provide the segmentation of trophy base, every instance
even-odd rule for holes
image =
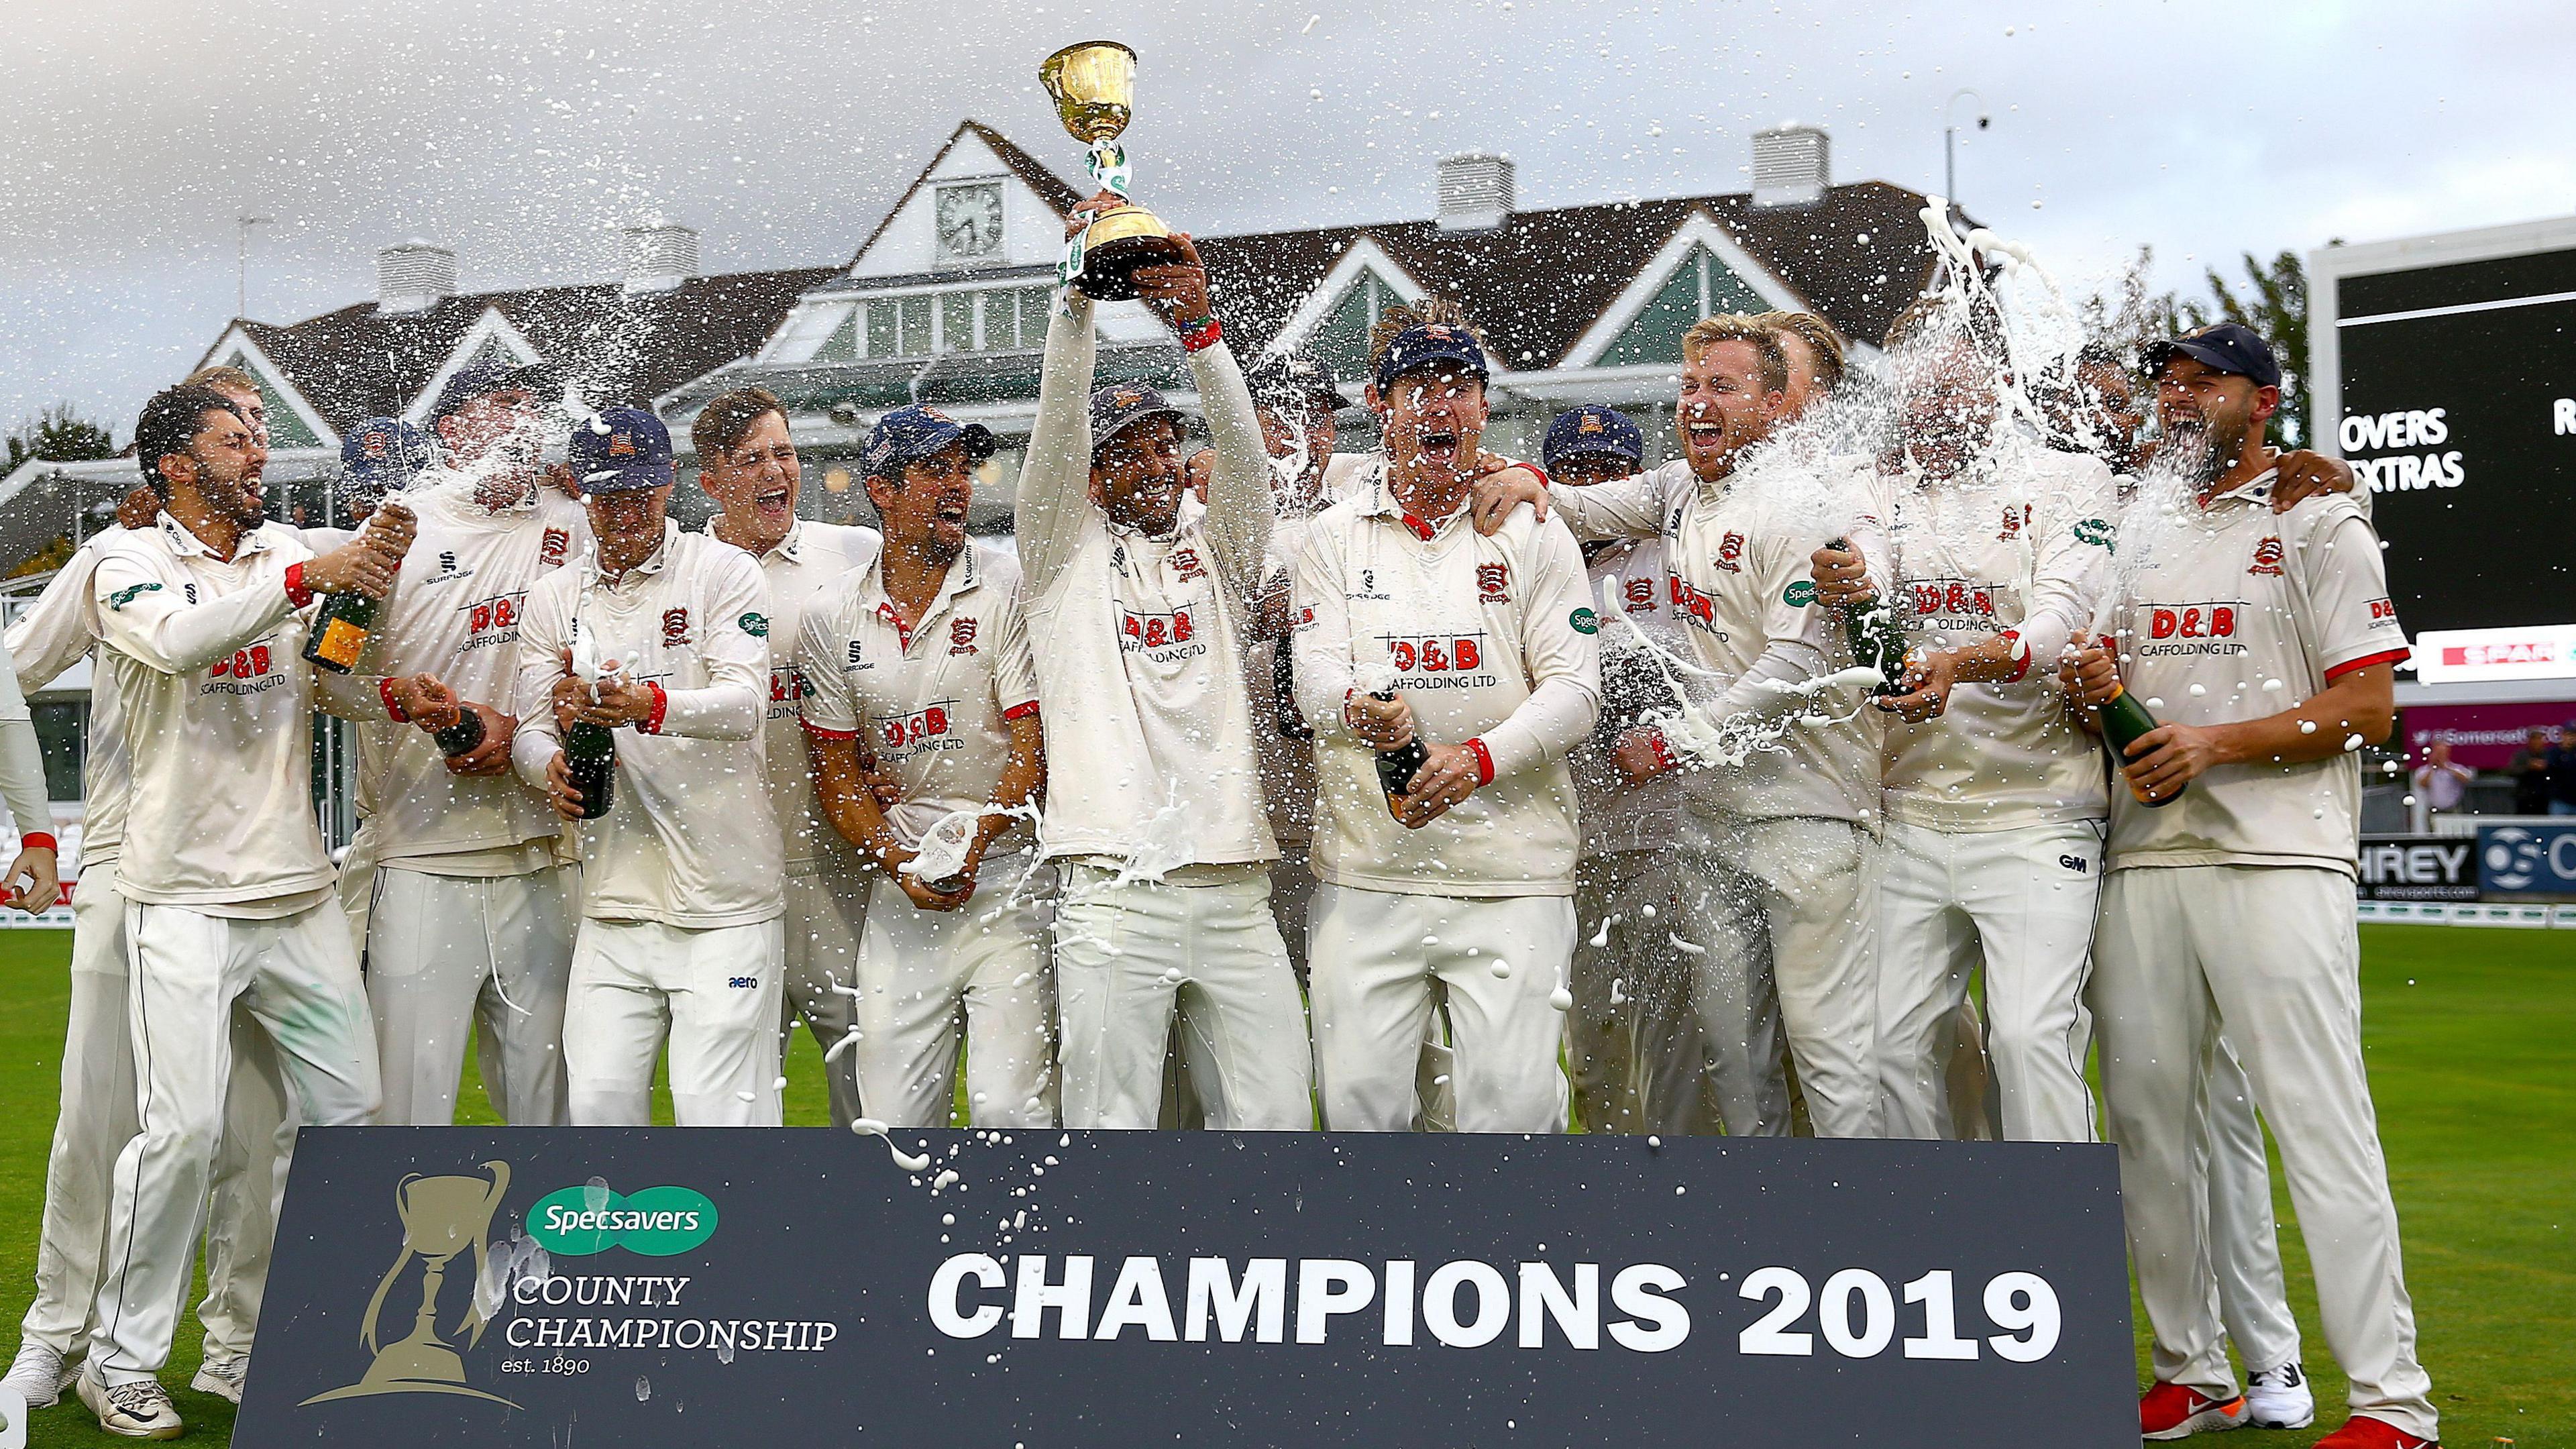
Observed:
[[[1162,222],[1140,207],[1124,206],[1100,214],[1085,231],[1083,268],[1073,285],[1097,301],[1130,300],[1139,294],[1132,275],[1139,267],[1181,262],[1183,253]]]

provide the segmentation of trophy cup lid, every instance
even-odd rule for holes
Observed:
[[[1129,46],[1112,40],[1091,40],[1064,47],[1044,59],[1038,72],[1041,83],[1055,104],[1062,124],[1075,139],[1094,144],[1116,138],[1125,129],[1132,115],[1133,83],[1138,54]]]

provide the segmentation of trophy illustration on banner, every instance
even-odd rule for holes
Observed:
[[[487,1256],[490,1225],[512,1176],[505,1161],[482,1163],[490,1178],[465,1175],[430,1177],[407,1175],[396,1187],[395,1202],[406,1232],[401,1253],[378,1285],[361,1321],[360,1339],[375,1357],[358,1383],[311,1397],[304,1404],[396,1393],[441,1393],[482,1399],[518,1407],[510,1401],[466,1385],[462,1355],[438,1336],[438,1302],[448,1262],[471,1247],[479,1280]],[[422,1298],[409,1333],[397,1342],[379,1345],[378,1317],[392,1288],[416,1255],[423,1261]],[[471,1348],[489,1325],[481,1303],[473,1303],[460,1325]]]
[[[1101,189],[1119,197],[1119,203],[1100,212],[1069,244],[1059,271],[1059,285],[1073,285],[1096,300],[1125,300],[1138,295],[1131,275],[1137,267],[1178,262],[1182,255],[1168,228],[1150,212],[1127,201],[1131,181],[1125,152],[1116,139],[1131,121],[1136,54],[1129,46],[1113,41],[1089,41],[1061,49],[1043,61],[1038,75],[1069,134],[1090,146],[1087,167]]]

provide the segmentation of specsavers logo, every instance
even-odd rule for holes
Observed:
[[[553,1191],[533,1204],[527,1214],[528,1235],[553,1255],[586,1256],[617,1247],[642,1256],[663,1257],[690,1251],[712,1238],[718,1224],[718,1213],[710,1198],[692,1189],[675,1186],[650,1187],[622,1196],[598,1181]]]

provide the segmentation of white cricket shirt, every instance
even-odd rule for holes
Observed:
[[[7,631],[6,640],[22,690],[33,695],[93,651],[101,633],[92,582],[100,556],[110,544],[129,535],[123,527],[113,527],[86,540],[48,583],[35,602]],[[82,785],[83,817],[78,844],[77,868],[112,867],[120,854],[130,789],[130,768],[124,736],[122,698],[116,673],[101,662],[92,672]]]
[[[2209,726],[2267,716],[2293,707],[2352,669],[2405,660],[2409,651],[2387,588],[2378,539],[2352,498],[2340,495],[2306,498],[2279,516],[2269,510],[2270,472],[2177,519],[2126,529],[2120,541],[2132,573],[2116,614],[2125,684],[2160,721]],[[2112,791],[2110,869],[2218,864],[2319,866],[2355,875],[2361,774],[2357,748],[2310,763],[2221,765],[2193,780],[2182,798],[2163,808],[2146,808],[2125,787]]]
[[[769,660],[766,590],[757,565],[740,550],[666,522],[664,541],[651,557],[613,580],[602,576],[595,551],[541,579],[531,591],[519,642],[517,710],[522,722],[512,756],[522,778],[539,789],[560,746],[550,696],[577,628],[628,677],[657,687],[662,701],[655,720],[613,732],[618,754],[610,813],[574,826],[583,859],[582,907],[588,919],[653,921],[693,930],[761,922],[783,914],[783,855],[761,755]]]
[[[794,663],[807,683],[803,727],[831,739],[865,738],[879,765],[894,770],[902,795],[887,817],[906,849],[916,848],[929,826],[953,811],[982,808],[991,801],[1009,756],[1009,723],[1038,710],[1036,687],[1017,597],[1020,576],[1015,560],[991,545],[972,542],[950,567],[940,589],[919,620],[906,622],[887,596],[878,562],[852,573],[808,607]],[[991,848],[995,853],[1026,848],[1032,833],[1017,822]]]
[[[1581,552],[1563,525],[1518,509],[1492,537],[1477,535],[1467,506],[1434,523],[1415,518],[1394,498],[1380,464],[1352,495],[1317,516],[1299,552],[1293,635],[1300,702],[1316,733],[1318,792],[1313,867],[1318,880],[1373,890],[1466,897],[1572,894],[1577,845],[1576,798],[1565,756],[1593,728],[1599,704],[1598,619],[1590,607]],[[1359,666],[1390,666],[1426,743],[1472,745],[1480,758],[1480,789],[1427,825],[1411,831],[1393,817],[1377,775],[1374,750],[1349,730],[1341,715]]]
[[[1612,749],[1648,709],[1674,707],[1674,682],[1688,692],[1692,681],[1675,671],[1672,681],[1648,647],[1640,644],[1623,621],[1633,621],[1652,642],[1674,658],[1689,660],[1693,655],[1670,601],[1664,540],[1659,536],[1597,544],[1586,564],[1591,605],[1600,616],[1601,718],[1592,736],[1574,750],[1568,761],[1576,784],[1582,856],[1667,849],[1680,839],[1678,823],[1686,802],[1683,779],[1671,771],[1638,784],[1627,782],[1612,760]]]

